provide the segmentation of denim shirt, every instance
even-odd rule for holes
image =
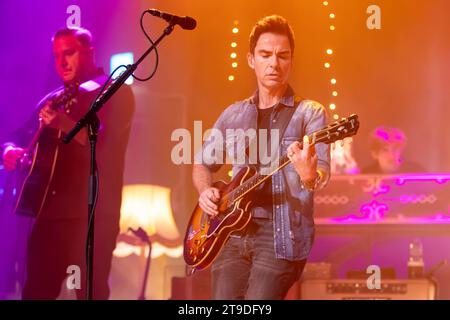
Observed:
[[[300,178],[293,165],[289,164],[272,176],[273,215],[274,241],[276,258],[293,261],[306,259],[312,247],[315,232],[313,214],[313,193],[304,188]],[[201,151],[196,156],[196,162],[205,165],[210,171],[215,172],[220,168],[226,155],[233,159],[237,159],[236,153],[244,152],[255,139],[242,137],[236,134],[230,134],[229,129],[253,130],[257,130],[257,119],[258,91],[251,98],[234,103],[224,110],[216,122],[213,130],[221,133],[224,139],[212,138],[213,134],[206,140]],[[285,130],[278,153],[280,155],[286,154],[288,146],[296,140],[302,140],[303,136],[321,129],[327,125],[327,116],[325,108],[317,102],[310,100],[302,100]],[[319,143],[315,147],[318,158],[318,166],[324,175],[319,188],[324,187],[329,179],[330,165],[330,150],[327,144]],[[289,87],[284,96],[271,112],[271,123],[276,123],[280,108],[290,108],[295,107],[295,98],[293,90]],[[247,155],[244,163],[233,162],[233,176],[250,163]],[[205,152],[212,149],[216,152]]]

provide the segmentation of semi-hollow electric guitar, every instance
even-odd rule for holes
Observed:
[[[187,265],[193,269],[193,271],[207,268],[212,263],[219,253],[226,241],[233,232],[244,229],[252,218],[251,211],[252,199],[255,189],[267,180],[274,174],[288,165],[290,161],[286,154],[279,159],[279,166],[274,171],[267,175],[263,175],[250,166],[241,169],[232,180],[228,184],[222,181],[215,182],[213,186],[219,189],[221,196],[218,206],[219,214],[213,218],[202,210],[198,203],[193,212],[186,231],[184,242],[184,258]],[[357,134],[359,126],[358,115],[352,115],[349,117],[333,123],[320,130],[313,133],[308,137],[311,142],[311,147],[318,143],[322,143],[329,144]]]

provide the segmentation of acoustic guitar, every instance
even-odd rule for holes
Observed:
[[[39,122],[39,126],[28,146],[25,149],[23,156],[19,159],[17,168],[13,174],[13,179],[16,190],[15,194],[16,196],[14,208],[14,213],[27,216],[36,217],[40,214],[45,201],[52,178],[55,166],[58,156],[58,151],[62,134],[61,130],[56,129],[45,126],[41,119],[35,119]],[[49,98],[46,103],[50,103],[51,108],[55,110],[63,110],[70,113],[70,107],[74,102],[80,86],[76,83],[67,86],[60,92]]]

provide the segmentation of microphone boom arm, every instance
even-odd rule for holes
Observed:
[[[125,82],[134,72],[137,68],[139,64],[143,61],[150,52],[155,49],[158,44],[167,36],[171,34],[173,30],[175,25],[171,22],[166,28],[163,33],[147,50],[135,63],[130,65],[126,66],[126,70],[116,79],[110,87],[93,102],[89,110],[63,138],[62,141],[66,144],[70,143],[73,138],[77,135],[79,131],[89,124],[94,118],[96,114],[103,106],[118,90]]]

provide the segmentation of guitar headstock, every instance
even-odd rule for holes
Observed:
[[[57,107],[58,106],[64,105],[71,102],[71,100],[75,98],[78,93],[79,84],[80,83],[77,82],[66,85],[63,91],[58,94],[52,99],[53,101],[53,105]]]
[[[330,144],[348,137],[355,136],[359,128],[359,122],[357,114],[353,114],[348,117],[332,123],[320,130],[313,133],[311,139],[314,144],[319,143],[323,143]]]

